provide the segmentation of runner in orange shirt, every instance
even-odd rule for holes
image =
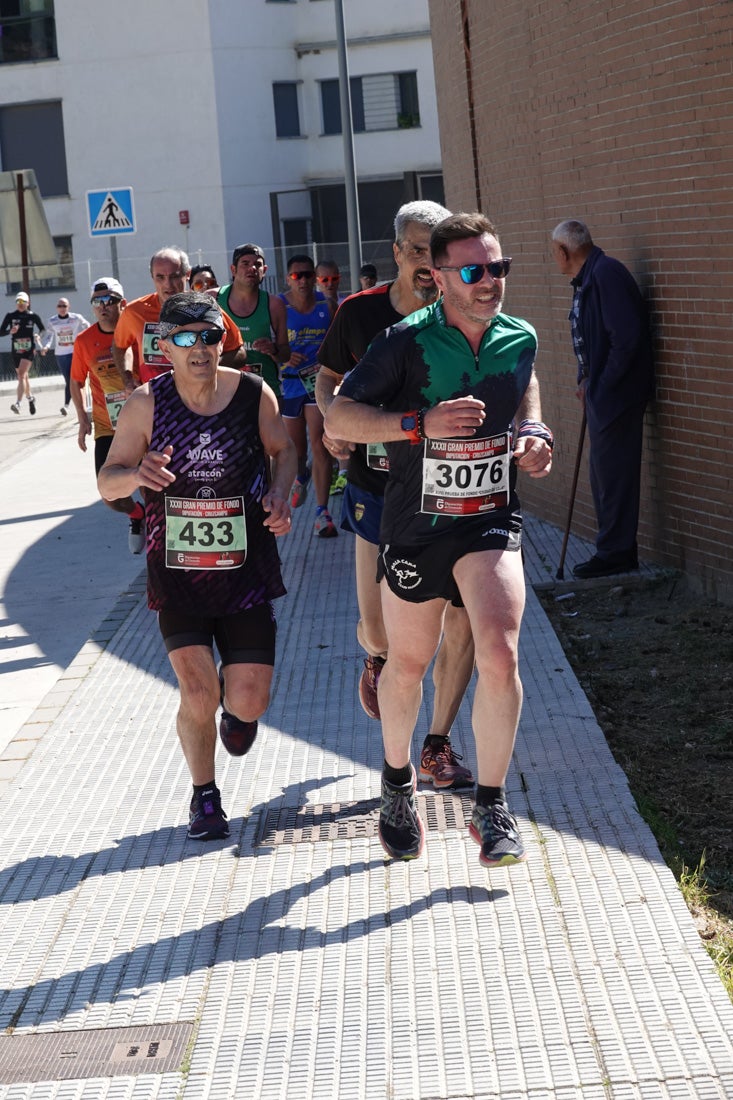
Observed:
[[[113,347],[114,361],[129,393],[138,385],[170,370],[171,364],[158,348],[159,316],[163,303],[174,294],[184,292],[191,267],[187,254],[177,247],[165,247],[154,254],[149,262],[154,291],[130,302],[122,314],[115,332]],[[241,335],[235,323],[225,316],[226,331],[221,365],[244,369],[246,358]],[[132,348],[137,350],[138,374],[133,373]]]
[[[127,396],[125,385],[113,359],[112,346],[118,322],[125,307],[124,291],[120,283],[112,277],[104,277],[95,281],[92,287],[91,300],[96,322],[77,336],[73,348],[70,384],[71,398],[75,407],[79,425],[78,446],[85,453],[87,449],[86,437],[93,431],[86,408],[83,389],[88,377],[92,399],[92,415],[95,443],[95,470],[98,474],[107,457],[113,438],[119,413]],[[117,500],[104,502],[113,510],[130,516],[128,543],[131,553],[140,554],[144,548],[144,506],[131,495]]]

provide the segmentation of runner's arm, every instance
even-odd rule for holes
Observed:
[[[223,351],[220,357],[220,365],[240,370],[244,369],[246,365],[246,352],[242,343],[238,348],[228,351]]]
[[[316,376],[315,393],[316,403],[324,416],[334,399],[336,390],[343,381],[343,377],[321,363]],[[355,444],[344,440],[331,438],[324,430],[323,441],[326,448],[335,458],[346,459],[355,448]]]
[[[405,442],[408,438],[401,425],[402,417],[418,410],[388,411],[378,406],[369,405],[340,394],[333,399],[325,418],[325,430],[329,436],[362,443],[385,442]],[[472,396],[439,403],[424,412],[423,422],[426,437],[443,438],[471,438],[484,420],[484,403]]]
[[[131,394],[135,388],[135,382],[133,372],[133,354],[132,347],[120,348],[113,342],[111,349],[115,365],[124,385],[126,391]]]
[[[525,435],[516,439],[513,453],[518,468],[534,478],[544,477],[550,473],[552,464],[552,445],[547,439],[540,436]],[[542,424],[540,392],[538,379],[533,369],[526,391],[520,403],[515,419],[517,426],[521,425],[523,421],[530,421],[543,428],[545,432],[550,432]]]
[[[87,449],[86,442],[86,438],[91,432],[91,423],[85,407],[84,398],[82,387],[78,381],[72,377],[70,380],[70,391],[71,397],[77,416],[79,428],[78,437],[78,447],[85,453]]]
[[[297,473],[297,451],[285,428],[274,392],[264,381],[260,401],[258,427],[264,450],[270,459],[271,473],[270,486],[262,501],[263,507],[269,514],[263,523],[276,535],[286,534],[290,529],[290,517],[289,494]]]
[[[108,457],[98,476],[98,488],[104,500],[117,500],[131,495],[140,486],[158,491],[168,487],[176,479],[166,468],[169,463],[173,448],[168,446],[163,453],[148,450],[152,432],[154,399],[146,384],[135,391],[122,407]]]
[[[287,320],[287,312],[285,304],[278,296],[270,295],[269,305],[270,319],[274,335],[275,353],[273,357],[278,364],[283,364],[289,360],[291,353],[288,337]]]

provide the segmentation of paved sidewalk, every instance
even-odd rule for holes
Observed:
[[[93,441],[89,437],[86,454],[79,451],[76,415],[60,416],[63,391],[58,379],[37,392],[38,414],[30,416],[25,402],[20,416],[10,413],[10,398],[0,385],[0,754],[28,720],[40,699],[49,692],[91,634],[99,626],[128,583],[142,574],[144,559],[131,555],[128,548],[128,520],[103,504],[96,488]],[[35,721],[32,732],[38,736],[44,727]],[[0,778],[9,766],[0,762]]]
[[[279,658],[269,710],[254,748],[243,761],[218,753],[219,782],[232,825],[229,840],[205,845],[185,839],[190,786],[175,735],[176,695],[169,666],[139,580],[134,582],[0,759],[0,1098],[37,1100],[253,1098],[260,1100],[666,1100],[733,1097],[733,1011],[676,888],[536,597],[530,590],[522,638],[522,672],[527,693],[508,791],[530,854],[526,865],[485,872],[467,830],[468,798],[425,791],[420,799],[428,826],[424,856],[413,863],[387,863],[375,834],[381,755],[380,725],[365,717],[356,699],[362,657],[356,642],[351,539],[315,540],[308,506],[281,545],[289,594],[279,605]],[[553,577],[561,533],[530,519],[526,569],[533,584]],[[454,734],[459,751],[476,767],[468,707],[464,703]],[[588,545],[571,538],[567,568],[590,553]],[[428,722],[424,712],[415,739],[416,750]]]

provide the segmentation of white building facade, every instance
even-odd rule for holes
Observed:
[[[347,263],[345,198],[334,1],[326,0],[130,0],[118,6],[102,0],[17,0],[18,15],[0,19],[0,169],[35,168],[64,273],[61,281],[31,287],[33,307],[45,317],[54,312],[58,293],[66,293],[75,309],[85,305],[91,279],[110,272],[115,248],[118,273],[129,299],[149,291],[148,261],[153,250],[171,243],[187,249],[193,262],[210,262],[221,282],[226,281],[232,247],[251,240],[264,246],[272,274],[279,271],[283,253],[304,249]],[[364,261],[377,261],[388,272],[393,216],[399,203],[421,197],[443,200],[442,179],[427,0],[344,0]],[[110,239],[90,237],[87,191],[133,188],[135,233]],[[11,308],[17,284],[6,284],[6,307]]]

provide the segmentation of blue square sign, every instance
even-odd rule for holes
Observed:
[[[90,237],[110,236],[135,233],[133,198],[132,188],[126,187],[87,191],[87,201]]]

